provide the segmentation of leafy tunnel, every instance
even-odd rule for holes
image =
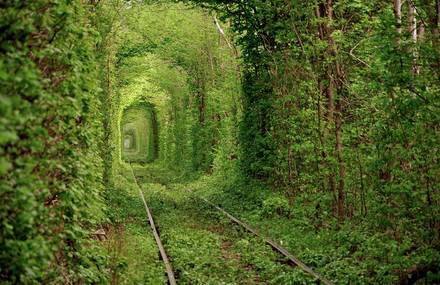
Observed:
[[[123,115],[120,123],[121,127],[121,136],[122,140],[121,144],[122,148],[122,159],[126,161],[144,163],[153,161],[158,158],[159,145],[158,142],[159,137],[158,134],[158,126],[155,109],[153,105],[143,102],[138,102],[129,106],[123,111]]]
[[[0,284],[164,284],[163,272],[152,237],[147,233],[140,194],[144,193],[153,210],[180,284],[315,284],[311,277],[278,263],[277,256],[255,240],[228,226],[209,208],[188,195],[187,189],[241,218],[300,257],[303,262],[338,284],[440,284],[440,0],[176,0],[0,0],[0,255]]]

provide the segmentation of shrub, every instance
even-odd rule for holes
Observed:
[[[269,197],[263,201],[263,203],[261,211],[262,216],[263,216],[271,218],[275,216],[290,217],[291,213],[291,212],[287,198],[282,196],[276,195],[278,196],[273,196]]]

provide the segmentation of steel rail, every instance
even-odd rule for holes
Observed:
[[[166,271],[168,277],[168,281],[170,285],[176,285],[176,282],[173,270],[170,262],[160,238],[159,234],[155,225],[153,217],[151,212],[148,206],[145,198],[141,188],[134,173],[134,172],[132,167],[130,163],[130,167],[132,175],[139,191],[140,196],[142,200],[147,214],[148,220],[152,230],[155,240],[160,252],[161,257],[165,265]]]
[[[213,207],[222,213],[235,223],[241,226],[256,236],[261,238],[275,250],[287,258],[297,266],[326,285],[335,285],[335,284],[321,275],[305,264],[296,257],[290,253],[283,247],[277,243],[270,239],[265,237],[256,230],[247,224],[236,218],[218,206],[206,199],[197,195],[189,189],[185,189],[189,192],[194,196],[200,199],[206,203]]]

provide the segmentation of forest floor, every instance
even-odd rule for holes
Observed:
[[[315,284],[313,279],[298,268],[290,266],[285,258],[275,252],[260,238],[255,237],[240,227],[234,224],[222,214],[198,198],[199,192],[207,192],[202,184],[186,183],[179,183],[167,177],[167,172],[157,167],[148,166],[148,171],[144,167],[136,166],[135,173],[154,218],[163,243],[171,262],[178,284]],[[165,272],[160,260],[158,250],[154,242],[139,195],[132,188],[121,201],[119,211],[123,214],[118,227],[112,230],[107,243],[114,262],[114,272],[112,279],[117,284],[165,284],[166,280]],[[190,188],[196,192],[192,194],[186,190]]]
[[[323,223],[322,216],[330,213],[319,212],[313,202],[313,197],[298,197],[291,201],[284,200],[276,193],[259,184],[251,185],[229,176],[199,176],[191,177],[172,172],[156,164],[142,166],[135,164],[132,172],[127,164],[125,173],[115,179],[117,190],[109,203],[115,205],[110,214],[112,222],[107,246],[112,262],[112,284],[165,284],[167,280],[162,262],[149,225],[139,192],[140,187],[151,210],[163,244],[171,262],[178,284],[316,284],[316,280],[298,268],[290,266],[286,259],[271,249],[261,238],[257,238],[232,222],[225,216],[200,198],[205,198],[256,229],[264,236],[274,240],[307,265],[336,284],[397,284],[399,276],[397,272],[409,265],[401,263],[406,252],[386,233],[371,232],[366,225],[360,222],[340,225]],[[405,262],[409,264],[414,262],[406,257]],[[133,174],[138,178],[136,184]]]

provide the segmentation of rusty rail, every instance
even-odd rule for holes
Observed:
[[[132,175],[139,191],[139,193],[144,205],[148,219],[150,225],[157,245],[159,249],[161,257],[164,263],[166,271],[168,278],[168,284],[171,285],[176,285],[176,282],[173,270],[170,262],[160,238],[159,234],[155,225],[152,214],[146,202],[144,195],[135,175],[132,167],[130,163],[130,167]]]
[[[216,209],[222,213],[235,223],[241,226],[256,236],[262,239],[275,250],[287,258],[297,266],[312,276],[316,278],[321,282],[326,285],[335,285],[335,284],[321,275],[305,264],[296,257],[290,253],[283,247],[277,243],[270,239],[265,237],[256,230],[247,224],[236,218],[218,206],[204,198],[197,195],[191,190],[187,189],[187,191],[193,195]]]

